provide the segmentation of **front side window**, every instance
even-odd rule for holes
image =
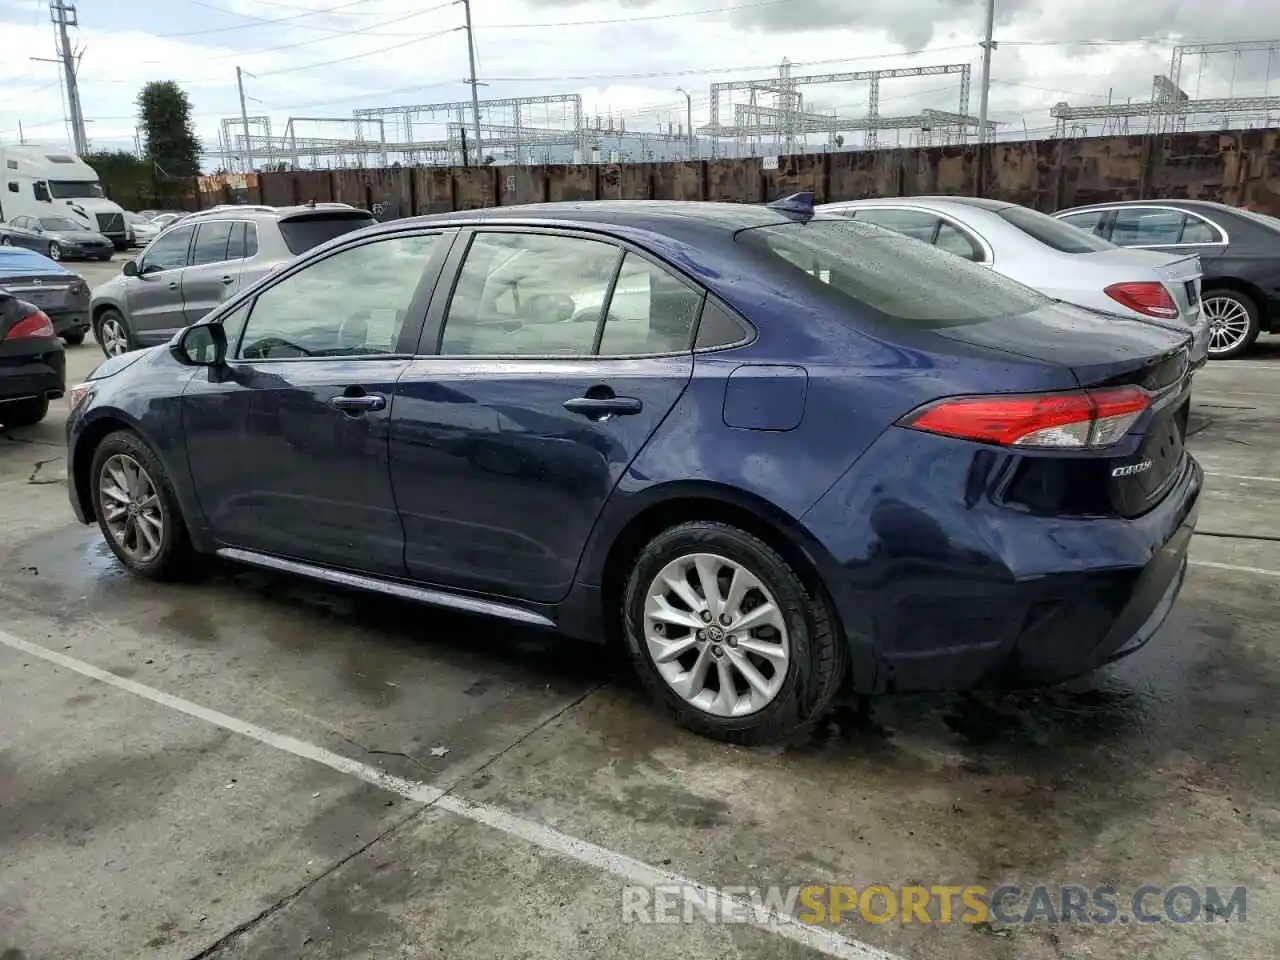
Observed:
[[[188,248],[195,228],[189,226],[176,228],[157,238],[148,249],[140,266],[140,273],[151,273],[185,267],[188,261]]]
[[[440,351],[443,355],[506,356],[592,355],[599,323],[619,259],[619,249],[612,244],[590,239],[546,234],[483,232],[476,234],[461,269],[446,317]]]
[[[227,260],[228,246],[233,224],[229,221],[212,221],[203,223],[198,226],[191,256],[191,265],[195,266],[219,263]]]
[[[384,355],[395,353],[399,335],[439,239],[437,234],[392,237],[343,250],[311,264],[259,293],[251,310],[236,357],[247,360]]]
[[[47,231],[77,231],[85,229],[68,218],[56,217],[40,218],[39,224]]]
[[[1015,206],[997,210],[996,215],[1033,239],[1059,252],[1073,254],[1084,254],[1113,249],[1113,244],[1097,236],[1063,221],[1029,208]]]
[[[1178,244],[1185,216],[1181,211],[1140,208],[1129,208],[1117,211],[1111,235],[1113,243],[1123,246]]]
[[[1047,297],[980,266],[903,235],[853,220],[816,219],[803,223],[788,223],[741,230],[735,238],[764,267],[780,273],[785,280],[832,302],[838,312],[848,313],[850,306],[868,308],[890,319],[921,328],[937,328],[1024,314],[1050,302]]]
[[[662,268],[629,251],[624,257],[619,275],[613,291],[598,353],[603,356],[652,355],[690,350],[693,330],[703,300],[701,294]]]

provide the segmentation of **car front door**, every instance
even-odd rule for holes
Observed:
[[[193,225],[174,227],[155,241],[137,262],[137,275],[128,279],[125,294],[128,311],[127,321],[137,343],[145,346],[164,342],[187,323],[181,286],[182,273],[189,261],[189,249],[196,229]]]
[[[188,266],[181,273],[180,284],[186,324],[195,323],[223,302],[234,289],[239,275],[239,260],[228,260],[228,249],[236,222],[228,220],[208,220],[197,225]]]
[[[220,545],[384,576],[404,575],[404,538],[388,473],[388,423],[393,411],[394,388],[418,341],[427,304],[453,234],[438,231],[398,234],[339,249],[283,275],[223,318],[229,345],[226,368],[195,375],[183,394],[183,426],[194,482],[205,518]]]
[[[406,537],[405,561],[410,577],[423,582],[538,602],[555,602],[568,594],[584,545],[602,507],[631,462],[686,388],[693,371],[691,336],[703,300],[700,290],[641,252],[573,233],[493,228],[459,239],[446,274],[458,273],[452,296],[433,299],[421,353],[399,382],[391,426],[391,475]]]

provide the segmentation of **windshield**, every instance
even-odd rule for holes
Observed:
[[[101,185],[96,181],[69,181],[49,180],[48,185],[51,196],[60,199],[89,198],[100,198],[105,196]]]
[[[784,270],[798,286],[831,300],[840,309],[855,303],[916,327],[937,328],[1026,313],[1051,301],[1045,296],[974,263],[894,231],[851,220],[814,220],[741,230],[736,240]]]
[[[1096,235],[1050,216],[1028,208],[1015,206],[997,211],[997,215],[1027,235],[1059,252],[1074,254],[1081,254],[1116,249],[1114,244]]]
[[[86,229],[79,224],[67,218],[59,217],[44,217],[39,220],[40,224],[45,230],[52,231],[80,231]]]

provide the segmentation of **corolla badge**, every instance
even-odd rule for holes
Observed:
[[[1143,473],[1152,468],[1153,464],[1151,460],[1147,459],[1135,463],[1117,467],[1111,471],[1112,478],[1120,478],[1127,477]]]

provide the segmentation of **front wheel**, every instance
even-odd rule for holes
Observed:
[[[11,238],[7,236],[0,236],[0,245],[7,246],[11,246],[12,242]]]
[[[1233,290],[1213,289],[1204,292],[1202,296],[1202,311],[1209,324],[1208,355],[1210,359],[1231,359],[1242,355],[1251,349],[1260,332],[1260,312],[1253,300],[1246,295]]]
[[[55,261],[61,261],[63,258],[63,253],[61,247],[55,242],[50,242],[48,249],[48,257]]]
[[[96,321],[96,338],[106,357],[115,357],[128,352],[133,348],[127,325],[122,315],[114,309],[105,309]]]
[[[192,547],[176,496],[162,465],[150,448],[136,435],[126,430],[107,435],[95,451],[91,467],[91,491],[98,524],[112,552],[130,571],[153,580],[173,580],[185,575],[191,569]]]
[[[629,655],[645,689],[684,726],[707,737],[747,745],[773,741],[826,713],[846,673],[847,655],[821,592],[810,591],[789,564],[767,544],[747,532],[723,523],[690,521],[660,533],[642,551],[626,584],[623,607],[624,629]]]

